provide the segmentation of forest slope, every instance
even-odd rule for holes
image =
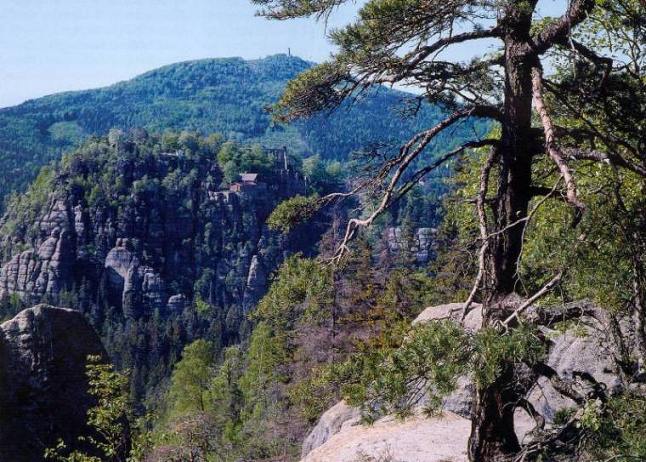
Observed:
[[[290,126],[279,126],[273,123],[266,109],[276,102],[287,82],[313,64],[299,58],[283,55],[277,55],[249,62],[239,58],[210,59],[172,64],[105,88],[57,94],[29,101],[15,107],[0,109],[0,171],[7,172],[6,180],[0,187],[0,198],[11,192],[23,190],[36,175],[40,167],[55,159],[90,135],[102,135],[114,127],[123,129],[141,127],[153,132],[190,130],[204,134],[216,132],[224,134],[227,139],[257,141],[268,147],[288,146],[293,154],[318,153],[324,158],[345,159],[349,152],[370,144],[401,141],[422,127],[427,127],[440,118],[440,109],[423,104],[416,117],[401,117],[402,102],[412,95],[384,88],[342,109]]]

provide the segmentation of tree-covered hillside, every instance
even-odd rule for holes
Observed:
[[[87,136],[105,134],[111,128],[143,127],[150,131],[187,130],[203,133],[219,132],[229,139],[258,141],[267,146],[289,146],[291,152],[320,154],[324,158],[344,159],[352,151],[370,144],[402,140],[438,119],[440,110],[430,106],[423,106],[415,118],[403,118],[397,111],[401,109],[403,100],[412,96],[396,91],[381,89],[360,101],[328,114],[324,114],[292,126],[280,126],[273,123],[266,109],[276,102],[287,82],[313,65],[299,58],[277,55],[254,61],[246,61],[240,58],[212,59],[174,64],[144,74],[131,80],[100,89],[58,94],[30,101],[15,107],[0,110],[0,170],[6,173],[5,180],[0,186],[0,198],[11,192],[22,190],[36,175],[39,168],[76,145]]]
[[[299,166],[290,162],[287,167],[275,156],[257,146],[238,145],[215,135],[201,137],[190,133],[153,135],[139,129],[126,133],[113,129],[107,137],[93,137],[39,174],[26,193],[12,198],[0,223],[0,321],[12,316],[26,306],[42,302],[72,307],[84,313],[99,334],[114,363],[133,372],[132,396],[142,398],[165,380],[185,343],[201,337],[225,345],[238,342],[245,333],[246,315],[264,294],[270,276],[287,255],[298,252],[311,253],[324,224],[305,226],[286,237],[267,229],[264,223],[271,210],[282,200],[307,191]],[[231,191],[225,174],[234,169],[250,167],[260,174],[258,184],[239,192]],[[320,184],[311,180],[311,188]]]

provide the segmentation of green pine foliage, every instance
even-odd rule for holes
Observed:
[[[316,212],[320,209],[322,205],[317,195],[313,195],[308,197],[298,195],[280,203],[272,212],[267,221],[267,223],[270,229],[287,233],[299,224],[304,222],[313,217]]]
[[[269,290],[251,317],[255,325],[250,337],[244,348],[235,346],[225,350],[219,366],[212,370],[210,382],[203,389],[206,404],[204,413],[197,405],[176,416],[181,420],[204,414],[203,422],[214,422],[210,456],[217,460],[263,460],[269,458],[297,459],[300,449],[300,443],[308,429],[326,408],[344,395],[345,379],[339,371],[353,355],[372,348],[391,349],[402,341],[412,318],[426,304],[432,283],[423,271],[390,268],[374,256],[375,252],[366,246],[340,268],[334,269],[329,265],[297,255],[287,259],[277,273]],[[157,451],[167,441],[179,441],[178,429],[172,420],[165,419],[157,425],[156,433],[166,435],[159,442]],[[194,353],[192,346],[186,349],[173,374],[172,383],[177,384]],[[176,409],[183,398],[176,397],[174,385],[167,395],[168,409]],[[207,371],[202,367],[192,367],[196,370]]]
[[[614,460],[622,462],[627,462],[646,459],[646,441],[643,434],[646,423],[646,397],[639,393],[629,392],[624,395],[611,398],[606,405],[602,415],[586,422],[587,437],[584,441],[584,456],[589,460]]]
[[[274,168],[274,161],[265,151],[262,146],[257,144],[251,145],[243,145],[233,142],[228,142],[223,144],[217,156],[218,163],[223,173],[224,179],[227,183],[233,183],[239,179],[240,174],[247,172],[252,172],[260,174],[266,174],[271,173]]]
[[[174,368],[168,395],[172,406],[166,411],[171,417],[188,412],[204,412],[206,408],[208,385],[214,366],[214,349],[211,343],[203,339],[199,339],[185,347],[182,353],[182,358]]]
[[[127,133],[114,128],[107,137],[90,138],[79,148],[63,157],[60,162],[45,168],[25,194],[12,197],[0,226],[0,234],[12,237],[2,241],[0,256],[3,262],[25,250],[33,249],[43,238],[39,220],[56,199],[78,207],[84,217],[92,217],[86,223],[84,242],[66,262],[74,269],[56,299],[21,300],[18,294],[6,294],[0,301],[0,319],[10,318],[29,303],[50,302],[75,308],[84,313],[99,333],[115,364],[132,371],[130,386],[139,403],[156,394],[167,379],[184,346],[199,338],[212,342],[216,354],[225,346],[238,341],[244,335],[241,292],[247,277],[239,252],[246,251],[262,223],[272,204],[266,201],[261,211],[250,197],[240,197],[240,214],[231,216],[241,225],[222,227],[218,221],[226,218],[207,192],[220,191],[227,185],[217,162],[234,163],[237,170],[257,169],[265,172],[269,182],[281,166],[257,146],[225,142],[220,135],[203,136],[189,132],[166,132],[162,135],[149,135],[137,129]],[[98,230],[105,221],[123,226],[135,217],[141,217],[142,248],[139,256],[141,263],[157,269],[163,275],[165,287],[169,294],[184,294],[188,299],[183,311],[168,311],[162,306],[144,306],[145,300],[115,299],[108,278],[102,276],[106,255],[114,241],[103,241]],[[267,256],[278,252],[278,234],[270,233],[262,243]],[[189,264],[172,265],[178,254],[196,256]],[[180,230],[165,228],[163,223],[181,226]],[[264,199],[277,201],[272,192]],[[222,276],[223,259],[228,268]],[[291,168],[298,169],[296,162]]]
[[[103,358],[96,356],[89,356],[86,368],[86,374],[88,378],[88,393],[98,401],[95,406],[89,409],[87,424],[92,433],[79,437],[78,445],[89,449],[68,451],[66,442],[60,440],[57,446],[46,450],[44,459],[58,462],[121,462],[132,461],[129,457],[131,449],[131,430],[136,429],[129,424],[134,421],[132,417],[132,407],[128,397],[128,375],[117,371],[111,364],[105,363]],[[138,452],[134,449],[133,454]]]
[[[431,322],[405,329],[392,336],[390,343],[367,342],[361,350],[333,369],[343,384],[343,393],[350,403],[362,408],[366,419],[373,420],[385,414],[406,415],[425,398],[425,409],[428,414],[433,414],[441,410],[442,400],[456,389],[458,377],[465,376],[473,378],[479,387],[485,387],[499,378],[506,365],[523,361],[533,363],[542,359],[545,351],[540,339],[530,328],[513,329],[504,335],[492,329],[484,329],[474,334],[466,332],[454,322],[444,320]]]

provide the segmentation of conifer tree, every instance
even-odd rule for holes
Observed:
[[[644,82],[639,65],[626,65],[612,55],[612,44],[579,39],[579,31],[609,15],[635,39],[624,54],[643,64],[644,3],[639,0],[568,0],[561,17],[540,20],[538,14],[539,0],[367,0],[352,23],[329,34],[338,51],[329,60],[305,72],[289,84],[274,112],[282,121],[291,121],[333,108],[385,85],[421,89],[420,100],[441,105],[449,116],[417,134],[381,162],[354,190],[321,198],[323,202],[357,195],[370,188],[381,195],[378,203],[361,217],[350,219],[336,256],[340,258],[348,248],[348,242],[427,175],[442,165],[479,147],[488,150],[480,172],[479,189],[474,200],[480,231],[479,272],[464,308],[465,316],[475,300],[483,301],[483,326],[497,328],[501,335],[513,328],[531,303],[551,290],[564,275],[560,271],[535,294],[518,294],[518,263],[522,253],[526,226],[542,200],[563,200],[572,210],[572,226],[577,226],[586,210],[577,185],[576,162],[600,162],[645,178],[646,170],[643,136],[632,137],[636,142],[621,140],[621,121],[609,116],[617,107],[617,94],[633,94],[636,101],[644,101]],[[505,363],[494,382],[478,390],[469,449],[470,460],[495,460],[518,453],[521,448],[513,427],[513,411],[524,404],[522,385],[518,384],[515,364]],[[308,17],[326,20],[335,9],[351,1],[345,0],[252,0],[266,17],[279,20]],[[441,134],[472,118],[489,119],[500,135],[486,137],[478,136],[430,160],[425,154]],[[453,50],[466,44],[476,51],[484,40],[498,44],[497,52],[475,56],[469,61],[456,60]],[[537,162],[549,162],[559,181],[550,188],[536,180],[533,171]],[[555,55],[565,59],[576,72],[545,76],[545,63]],[[565,394],[571,391],[554,371],[539,365],[533,372],[545,375]],[[552,101],[568,105],[567,116],[577,122],[559,126]],[[638,132],[643,134],[644,106],[637,103],[630,114]],[[595,101],[595,118],[584,109]],[[595,124],[602,119],[603,129]]]

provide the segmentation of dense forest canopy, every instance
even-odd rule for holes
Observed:
[[[30,101],[15,107],[0,110],[0,170],[11,173],[0,187],[0,198],[14,191],[22,191],[35,176],[40,168],[91,135],[105,135],[112,128],[128,129],[139,127],[154,132],[190,130],[205,135],[219,132],[226,140],[256,142],[268,147],[287,146],[294,155],[319,154],[325,159],[347,160],[351,152],[368,146],[401,141],[423,126],[439,118],[441,110],[425,103],[416,119],[404,118],[398,111],[401,102],[411,97],[407,94],[384,88],[372,92],[360,102],[337,111],[291,125],[273,123],[266,109],[277,101],[287,82],[312,66],[310,62],[284,55],[278,55],[254,61],[246,61],[240,58],[213,59],[173,64],[144,74],[131,80],[100,89],[58,94]]]

